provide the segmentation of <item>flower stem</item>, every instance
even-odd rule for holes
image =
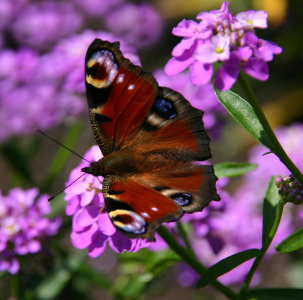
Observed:
[[[14,298],[19,299],[20,297],[20,278],[16,275],[10,275],[10,286],[11,296]]]
[[[181,235],[184,242],[188,251],[192,254],[193,257],[197,257],[196,256],[193,250],[189,241],[185,230],[183,225],[181,221],[177,221],[177,227],[180,234]]]
[[[172,250],[178,254],[187,264],[201,276],[205,273],[206,269],[201,263],[197,261],[195,257],[189,251],[178,244],[175,239],[170,233],[164,226],[161,226],[161,227],[157,229],[158,234],[162,237]],[[237,294],[227,287],[216,280],[212,282],[213,287],[214,287],[227,297],[230,299],[234,300],[238,300],[239,298]]]
[[[264,129],[272,143],[274,148],[274,152],[280,160],[289,170],[297,179],[303,186],[303,175],[287,155],[274,133],[265,116],[258,101],[251,88],[244,76],[242,71],[239,76],[238,80],[242,87],[247,97],[250,104],[253,108],[256,114]]]
[[[261,251],[262,253],[257,257],[256,258],[249,272],[246,277],[240,293],[241,300],[242,299],[246,299],[245,296],[247,293],[250,284],[254,274],[258,268],[261,262],[271,243],[276,233],[281,220],[282,215],[285,202],[281,200],[280,200],[277,207],[277,212],[274,224],[269,234],[269,237],[266,244],[262,247]]]

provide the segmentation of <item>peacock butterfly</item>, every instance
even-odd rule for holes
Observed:
[[[96,141],[101,150],[104,157],[98,161],[92,163],[80,171],[97,176],[104,176],[103,193],[108,214],[115,228],[129,238],[146,238],[154,241],[154,232],[162,223],[180,219],[184,213],[191,213],[202,210],[212,200],[221,200],[217,194],[215,184],[217,180],[211,165],[200,165],[195,162],[210,159],[209,139],[204,130],[202,120],[203,112],[193,108],[187,100],[180,94],[168,88],[159,86],[152,74],[144,71],[138,66],[134,65],[121,54],[118,42],[112,43],[95,39],[88,49],[85,60],[85,76],[87,96],[91,124]]]

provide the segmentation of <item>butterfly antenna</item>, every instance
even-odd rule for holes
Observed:
[[[90,162],[89,161],[78,154],[65,146],[59,142],[49,136],[43,132],[36,128],[35,129],[36,131],[52,140],[61,146],[68,150],[76,155],[80,158],[88,162],[88,163],[92,163]]]
[[[49,202],[54,199],[54,198],[65,190],[78,180],[86,174],[87,173],[84,173],[71,183],[62,190],[55,195],[49,198],[48,201]]]

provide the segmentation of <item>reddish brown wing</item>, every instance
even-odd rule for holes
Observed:
[[[89,47],[86,55],[85,66],[87,96],[90,113],[91,121],[96,140],[104,156],[120,148],[124,140],[138,131],[153,104],[158,87],[157,83],[151,73],[144,72],[141,68],[132,64],[129,60],[124,58],[119,48],[119,42],[111,43],[97,39]]]
[[[108,213],[115,227],[125,235],[131,238],[146,238],[150,240],[154,240],[154,232],[163,222],[167,222],[173,219],[178,219],[182,216],[183,212],[181,208],[176,202],[153,189],[130,179],[119,179],[112,176],[107,176],[104,181],[103,186],[103,192]]]
[[[214,173],[213,166],[209,165],[195,165],[191,163],[188,163],[184,165],[175,167],[173,164],[168,164],[168,168],[143,174],[136,174],[131,177],[131,179],[154,189],[158,192],[174,201],[180,206],[185,213],[191,213],[202,210],[212,200],[218,201],[220,198],[217,194],[215,186],[217,179]]]

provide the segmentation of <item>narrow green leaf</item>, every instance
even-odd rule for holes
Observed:
[[[280,245],[275,246],[276,250],[282,253],[286,253],[291,252],[303,247],[303,228],[302,228],[297,231],[289,236],[279,244]]]
[[[51,165],[49,167],[46,177],[43,182],[41,189],[40,187],[41,192],[43,192],[47,191],[49,187],[50,187],[54,180],[60,173],[62,171],[66,164],[68,159],[72,152],[69,151],[63,147],[60,147],[57,152],[53,160]],[[82,129],[82,124],[80,123],[75,123],[70,129],[62,143],[66,148],[72,149],[77,141],[79,136]]]
[[[55,200],[51,201],[50,204],[52,209],[50,213],[46,216],[50,219],[56,216],[57,216],[64,211],[66,205],[66,201],[64,201],[65,194],[63,193],[62,193],[57,196],[56,196]]]
[[[257,168],[257,164],[247,163],[226,162],[225,162],[221,163],[214,165],[215,175],[218,177],[231,177],[240,176],[252,171],[253,171]]]
[[[81,275],[85,277],[92,283],[97,287],[101,289],[104,289],[108,291],[111,289],[112,285],[112,283],[108,276],[97,271],[88,264],[82,262],[82,263],[76,271],[76,274]]]
[[[217,278],[230,271],[243,263],[257,256],[262,253],[259,249],[252,249],[237,253],[224,259],[207,269],[200,279],[197,285],[197,288],[201,288],[206,286],[216,279]]]
[[[16,138],[11,138],[11,139],[0,147],[1,151],[6,160],[14,170],[22,179],[23,180],[30,184],[30,185],[35,186],[30,168],[30,163],[26,154],[20,148],[20,146]]]
[[[221,103],[234,118],[257,140],[271,151],[274,151],[274,148],[270,140],[253,109],[249,103],[238,95],[234,93],[229,90],[228,91],[220,92],[214,85],[215,92],[218,99]]]
[[[63,290],[66,285],[70,279],[71,278],[71,274],[70,273],[67,269],[63,268],[58,268],[51,273],[39,284],[35,290],[35,295],[38,299],[45,300],[55,299]]]
[[[267,244],[270,238],[269,235],[273,227],[276,218],[277,208],[278,203],[280,199],[280,197],[278,193],[278,189],[275,183],[275,178],[277,177],[271,177],[271,179],[267,188],[267,190],[265,194],[263,205],[263,224],[262,241],[263,247]]]
[[[247,297],[246,299],[255,300],[302,300],[303,298],[303,289],[289,288],[284,288],[286,289],[280,288],[271,288],[267,289],[264,289],[252,290],[248,292]]]

